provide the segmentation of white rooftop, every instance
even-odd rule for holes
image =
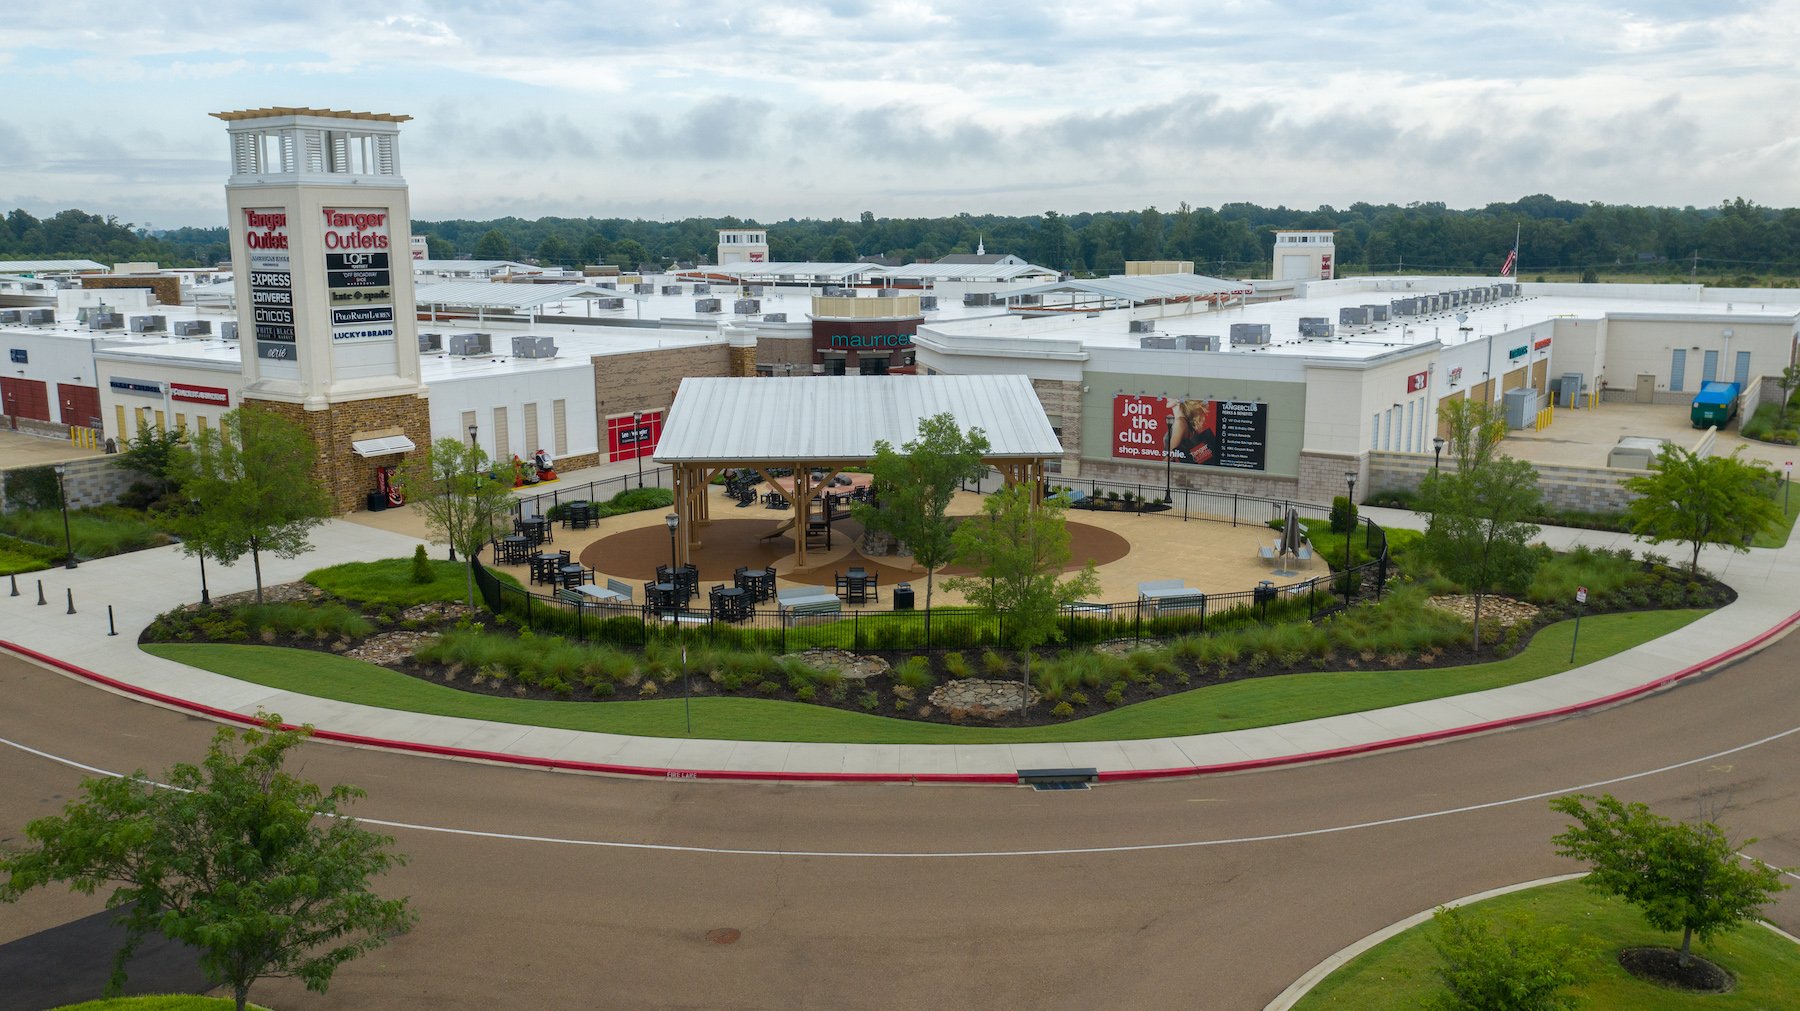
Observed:
[[[1027,377],[1015,375],[973,375],[969,376],[830,376],[775,378],[687,378],[681,383],[653,458],[660,463],[721,461],[742,462],[859,461],[873,457],[878,439],[897,447],[916,438],[920,420],[948,411],[963,429],[981,428],[991,445],[989,458],[1040,458],[1060,456],[1061,446]]]
[[[39,260],[10,260],[0,261],[0,273],[53,272],[104,272],[110,270],[105,265],[89,259],[41,259]]]

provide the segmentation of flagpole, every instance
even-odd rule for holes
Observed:
[[[1520,223],[1515,221],[1515,244],[1513,248],[1513,275],[1516,284],[1522,275],[1520,268],[1518,253],[1520,245]]]

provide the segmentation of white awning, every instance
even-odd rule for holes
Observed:
[[[416,448],[412,440],[404,435],[352,441],[352,449],[357,455],[366,458],[370,458],[409,452]]]

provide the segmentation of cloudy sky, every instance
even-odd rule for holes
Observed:
[[[226,140],[214,111],[284,104],[408,113],[401,158],[418,218],[566,215],[669,217],[728,214],[759,218],[1101,210],[1246,201],[1311,208],[1322,203],[1441,201],[1460,208],[1540,192],[1582,201],[1709,205],[1736,196],[1779,207],[1800,204],[1800,0],[1644,0],[1638,3],[1295,0],[965,2],[852,0],[616,4],[451,2],[183,3],[61,0],[10,6],[0,41],[0,206],[44,213],[71,206],[157,227],[222,224]]]

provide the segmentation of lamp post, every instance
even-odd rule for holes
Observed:
[[[633,411],[633,450],[637,461],[638,481],[638,489],[644,488],[641,445],[642,439],[642,411]]]
[[[1172,472],[1173,450],[1172,443],[1174,426],[1177,419],[1176,415],[1172,412],[1165,418],[1165,500],[1172,503]]]
[[[665,515],[665,523],[669,531],[671,554],[670,572],[672,581],[675,579],[678,567],[677,560],[676,537],[678,528],[680,524],[680,516],[676,512]]]
[[[202,588],[201,605],[210,605],[210,598],[205,569],[205,554],[203,544],[197,552],[199,563]],[[201,508],[199,499],[191,499],[190,503],[194,512],[198,514]]]
[[[477,447],[477,441],[478,427],[475,423],[468,426],[469,444],[472,449]]]
[[[64,478],[66,473],[66,466],[62,464],[57,464],[54,469],[58,479],[59,496],[65,533],[65,544],[66,550],[65,569],[77,569],[77,561],[73,551]]]
[[[1434,451],[1434,463],[1433,468],[1434,472],[1438,471],[1441,460],[1441,454],[1447,441],[1442,436],[1432,438],[1432,443]]]
[[[1345,552],[1345,588],[1346,608],[1350,603],[1352,591],[1351,564],[1351,543],[1355,528],[1353,522],[1351,528],[1345,534],[1346,539]],[[1347,484],[1347,498],[1350,508],[1354,509],[1354,489],[1357,479],[1357,471],[1345,471],[1345,477]]]

